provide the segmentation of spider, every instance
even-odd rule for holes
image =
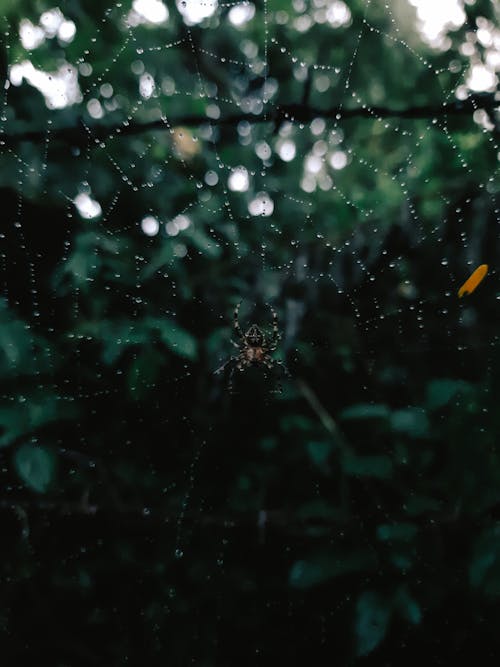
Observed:
[[[244,333],[240,326],[238,318],[239,311],[242,301],[234,309],[233,320],[233,329],[240,340],[239,344],[231,340],[232,345],[240,351],[236,356],[232,356],[219,368],[214,373],[222,373],[227,366],[231,365],[229,384],[229,390],[232,394],[234,370],[243,371],[252,366],[263,366],[269,370],[279,367],[287,377],[291,375],[283,362],[272,358],[270,353],[276,350],[278,343],[281,338],[278,327],[278,317],[273,308],[269,305],[272,315],[273,330],[270,338],[265,334],[261,328],[254,324]],[[282,392],[281,384],[278,384],[277,392]]]

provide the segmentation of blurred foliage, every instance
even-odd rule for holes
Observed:
[[[413,119],[377,115],[303,123],[276,120],[280,105],[292,103],[319,109],[381,106],[393,110],[449,102],[472,64],[486,55],[474,32],[481,21],[497,21],[497,2],[467,3],[465,25],[449,33],[446,48],[432,49],[419,35],[410,3],[347,2],[351,18],[340,26],[321,20],[297,22],[339,2],[255,1],[255,16],[239,26],[230,21],[230,5],[223,4],[204,22],[188,27],[172,2],[167,23],[126,26],[132,2],[109,4],[65,0],[58,6],[77,31],[70,44],[52,36],[30,51],[22,46],[17,28],[24,17],[36,26],[51,3],[0,1],[2,72],[29,59],[43,73],[75,68],[82,99],[60,109],[49,109],[42,94],[27,82],[4,88],[1,124],[0,180],[2,204],[0,329],[2,529],[0,628],[3,665],[109,665],[362,664],[419,664],[424,656],[444,665],[460,659],[498,660],[500,608],[500,515],[498,277],[498,129],[480,113]],[[269,302],[277,309],[282,339],[274,357],[287,363],[292,379],[259,368],[235,375],[235,395],[228,394],[228,376],[212,374],[232,353],[232,312],[240,300],[242,328],[254,321],[270,333]],[[459,301],[456,290],[479,263],[489,263],[491,273],[473,295]],[[100,203],[101,214],[87,219],[73,203],[79,193]],[[227,188],[231,170],[244,166],[249,173],[248,191]],[[307,159],[321,157],[314,186],[307,185]],[[159,221],[159,233],[148,236],[140,227],[147,215]],[[288,161],[278,157],[285,141],[293,142],[297,157]],[[253,215],[250,205],[270,207],[263,192],[273,200],[273,215]],[[331,169],[329,159],[340,151],[346,168]],[[255,122],[230,120],[243,113],[254,114]],[[477,45],[472,57],[461,47],[466,40]],[[153,81],[152,95],[139,92]]]

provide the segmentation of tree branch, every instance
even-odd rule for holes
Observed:
[[[303,379],[298,379],[296,382],[297,387],[312,409],[319,418],[323,426],[334,438],[336,443],[344,454],[350,453],[350,449],[345,439],[335,421],[320,402],[317,396],[308,384]]]
[[[177,126],[195,127],[206,124],[214,126],[235,126],[242,121],[247,121],[253,124],[268,122],[278,125],[285,121],[291,122],[306,123],[318,117],[335,120],[355,118],[394,118],[415,119],[436,118],[448,115],[457,116],[469,115],[482,108],[491,115],[499,109],[500,104],[494,93],[479,93],[462,100],[457,100],[439,105],[429,105],[408,107],[403,109],[393,109],[381,106],[345,108],[340,106],[323,109],[305,104],[285,104],[279,105],[265,116],[242,112],[212,119],[203,114],[191,114],[174,116],[149,122],[110,125],[102,124],[86,125],[82,123],[70,127],[52,128],[50,132],[51,140],[55,139],[72,146],[85,146],[100,142],[113,137],[132,136],[152,131],[165,131]],[[6,132],[0,133],[0,147],[13,147],[23,142],[42,143],[47,138],[45,129],[10,134]]]

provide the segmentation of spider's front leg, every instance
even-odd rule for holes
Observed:
[[[237,305],[234,311],[233,316],[233,327],[237,335],[240,339],[244,340],[244,334],[240,326],[238,318],[240,306],[241,306],[242,301],[240,301]]]
[[[272,316],[272,333],[269,347],[269,351],[273,351],[276,349],[279,342],[281,338],[281,335],[279,331],[278,322],[278,317],[276,312],[273,307],[269,304],[267,304],[271,310]]]
[[[264,365],[270,370],[274,370],[275,366],[279,366],[281,370],[282,370],[286,377],[290,378],[292,377],[286,366],[282,361],[274,359],[266,354],[263,360]],[[283,389],[281,384],[278,380],[277,385],[276,393],[282,393]]]
[[[234,374],[235,370],[243,371],[246,366],[247,368],[248,363],[242,353],[237,358],[235,358],[236,363],[232,366],[229,377],[228,388],[229,393],[233,395],[233,384]]]
[[[292,378],[292,376],[286,365],[283,361],[279,360],[273,360],[274,364],[275,365],[280,367],[284,374],[287,378]]]
[[[232,356],[217,369],[213,374],[219,374],[223,372],[227,366],[231,365],[231,369],[229,375],[228,386],[228,390],[231,395],[233,392],[233,379],[234,373],[236,369],[243,371],[242,357],[240,355],[236,357]]]
[[[284,362],[273,358],[267,354],[266,354],[263,360],[263,362],[269,370],[274,369],[277,365],[281,369],[286,377],[291,378],[292,376]]]
[[[214,374],[218,374],[223,372],[226,367],[227,366],[232,363],[238,362],[239,357],[235,357],[231,356],[228,360],[223,363],[218,369],[214,371]]]

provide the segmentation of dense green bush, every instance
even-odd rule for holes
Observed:
[[[223,2],[201,23],[187,26],[182,13],[201,3],[168,3],[168,21],[127,26],[131,3],[61,2],[59,11],[77,28],[73,40],[54,36],[51,21],[63,20],[45,0],[15,3],[2,0],[2,74],[6,80],[0,134],[1,235],[0,368],[3,389],[0,410],[1,495],[0,624],[2,665],[110,665],[363,664],[419,664],[424,655],[440,665],[466,657],[487,664],[498,656],[500,573],[498,413],[498,125],[493,92],[454,94],[489,50],[475,30],[495,31],[495,2],[466,3],[467,21],[451,30],[442,48],[431,48],[418,32],[414,8],[409,3],[266,1],[239,5],[252,18],[238,26]],[[271,329],[270,303],[277,310],[282,337],[274,358],[285,362],[291,374],[257,368],[235,374],[235,394],[228,393],[229,373],[213,374],[235,351],[231,344],[233,309],[241,301],[241,324]],[[56,83],[66,69],[82,91],[75,101],[50,110],[42,93],[27,81],[26,60]],[[489,263],[490,274],[474,294],[459,301],[457,288],[480,263]],[[40,45],[23,48],[18,28],[29,20]],[[228,186],[228,179],[238,166],[247,169],[248,189]],[[140,223],[149,216],[160,222],[158,234],[145,234]],[[295,159],[280,158],[286,140]]]

